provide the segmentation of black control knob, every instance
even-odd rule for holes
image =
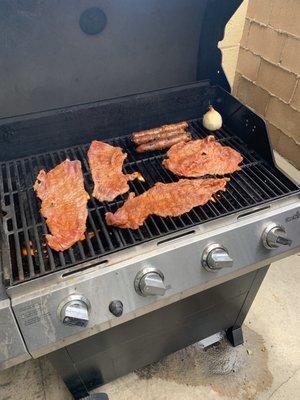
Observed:
[[[114,316],[119,317],[123,314],[123,303],[119,300],[113,300],[109,305],[109,310]]]

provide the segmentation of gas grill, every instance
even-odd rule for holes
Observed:
[[[139,66],[144,63],[139,54],[122,54],[133,70],[116,71],[115,51],[110,47],[112,63],[111,72],[101,70],[104,65],[96,63],[90,79],[98,79],[98,66],[104,77],[97,83],[104,89],[99,101],[94,101],[93,84],[89,88],[89,102],[84,101],[85,83],[75,95],[67,79],[57,90],[61,97],[52,96],[50,88],[46,86],[49,96],[35,98],[37,87],[35,81],[28,89],[32,101],[23,102],[20,110],[15,106],[16,94],[13,89],[6,100],[10,105],[6,112],[13,116],[0,119],[0,216],[1,270],[2,280],[0,288],[0,367],[5,368],[28,359],[48,355],[75,397],[85,396],[93,388],[201,339],[207,339],[211,343],[223,331],[234,346],[243,343],[242,324],[271,262],[300,251],[300,188],[276,166],[264,121],[230,94],[227,80],[222,70],[216,44],[222,37],[225,24],[240,2],[198,1],[174,2],[175,11],[157,1],[146,2],[143,9],[140,2],[116,2],[128,18],[141,19],[146,27],[136,47],[145,51],[148,71],[156,71],[149,75]],[[194,140],[212,133],[203,128],[201,118],[211,103],[223,116],[223,128],[213,133],[218,141],[235,149],[243,155],[241,170],[231,175],[225,192],[219,193],[205,205],[175,218],[152,216],[137,230],[123,229],[107,226],[104,216],[107,211],[113,212],[123,204],[129,194],[121,195],[113,202],[99,202],[91,196],[88,205],[87,231],[82,239],[65,252],[57,252],[48,247],[45,237],[47,226],[40,212],[40,202],[32,189],[40,169],[49,170],[67,158],[81,161],[86,189],[91,195],[93,184],[87,160],[87,151],[92,140],[98,139],[122,148],[128,155],[124,165],[124,173],[140,172],[139,178],[129,183],[131,191],[137,195],[146,191],[157,182],[176,182],[179,178],[161,166],[166,152],[137,153],[130,139],[131,132],[186,120]],[[84,2],[77,2],[72,12],[78,11],[79,20],[68,28],[65,39],[80,32],[80,40],[95,39],[92,34],[98,26],[97,38],[104,41],[107,23],[109,44],[116,43],[115,18],[120,12],[112,3],[104,11],[96,7],[84,10]],[[160,32],[155,47],[144,46],[145,35],[154,35],[153,24],[160,30],[165,28],[156,21],[172,13],[170,25],[178,29],[178,49],[169,60],[177,65],[173,72],[161,61],[157,70],[156,59],[177,31]],[[50,27],[54,23],[47,15],[66,15],[71,10],[66,1],[60,10],[52,1],[35,6]],[[207,64],[198,57],[185,60],[176,58],[177,51],[193,54],[200,51],[195,43],[209,54]],[[134,32],[134,25],[119,21],[128,34]],[[89,52],[90,57],[101,43],[94,41]],[[61,77],[59,67],[53,64],[53,76]],[[212,17],[218,22],[219,31],[212,29]],[[40,54],[41,49],[33,45],[32,55]],[[199,45],[198,26],[202,20]],[[52,43],[46,32],[42,38]],[[194,39],[180,41],[181,37]],[[19,71],[14,68],[17,80]],[[8,52],[5,46],[0,51]]]

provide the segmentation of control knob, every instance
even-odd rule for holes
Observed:
[[[221,269],[225,267],[232,267],[233,265],[233,260],[230,256],[227,250],[224,246],[217,244],[209,244],[205,249],[202,256],[202,264],[205,269],[209,271],[216,271]]]
[[[288,238],[285,229],[281,226],[274,223],[269,224],[263,233],[262,238],[264,246],[268,249],[272,249],[277,248],[282,245],[291,246],[292,242],[292,240]]]
[[[114,316],[119,317],[123,314],[123,303],[119,300],[114,300],[110,302],[109,306],[109,310]]]
[[[159,270],[155,268],[151,267],[147,267],[142,270],[136,275],[134,283],[135,289],[138,294],[144,296],[154,295],[158,295],[163,296],[168,288],[164,282],[164,277],[163,273]]]
[[[89,321],[89,315],[91,306],[89,301],[82,295],[72,294],[65,299],[58,307],[58,315],[63,324],[73,326],[86,327]]]

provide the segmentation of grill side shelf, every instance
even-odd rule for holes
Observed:
[[[126,194],[118,197],[113,203],[101,203],[92,197],[89,201],[88,208],[87,230],[83,239],[64,252],[55,252],[48,247],[44,237],[47,232],[46,223],[40,213],[40,201],[34,193],[33,186],[39,169],[49,170],[67,158],[81,160],[86,188],[90,194],[93,184],[88,165],[87,150],[90,144],[63,149],[19,159],[4,162],[0,164],[0,187],[1,213],[2,261],[5,285],[13,285],[36,278],[67,267],[71,267],[96,258],[103,257],[126,248],[168,235],[175,232],[255,206],[266,203],[299,191],[298,187],[290,181],[278,170],[271,167],[259,156],[245,145],[240,138],[225,128],[213,133],[217,140],[241,152],[244,158],[240,171],[231,175],[226,191],[216,195],[214,200],[201,207],[197,207],[177,218],[150,216],[138,230],[122,229],[107,226],[105,222],[105,212],[110,211],[114,212],[127,198]],[[138,195],[149,189],[156,182],[160,181],[165,183],[178,181],[178,177],[163,167],[162,162],[166,152],[162,151],[140,154],[135,152],[134,146],[128,136],[107,141],[113,145],[122,147],[128,156],[124,164],[124,172],[140,171],[145,181],[137,180],[129,182],[130,190]],[[204,129],[200,120],[189,121],[189,129],[194,139],[203,138],[212,133]]]

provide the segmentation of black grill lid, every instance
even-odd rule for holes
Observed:
[[[17,0],[1,0],[0,5],[0,77],[1,81],[0,100],[0,117],[7,117],[122,96],[135,93],[140,93],[206,79],[229,90],[229,86],[221,66],[221,53],[217,46],[218,42],[223,39],[225,25],[243,0],[174,0],[170,1],[152,0]]]

